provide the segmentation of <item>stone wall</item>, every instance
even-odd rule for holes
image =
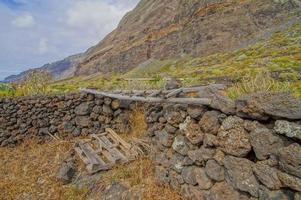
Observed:
[[[210,97],[212,100],[209,106],[165,105],[148,105],[146,109],[145,120],[148,126],[146,136],[153,145],[154,150],[151,156],[155,164],[157,177],[161,182],[169,185],[188,199],[225,200],[248,199],[301,199],[301,102],[288,94],[255,94],[243,97],[234,102],[216,92],[211,94],[203,90],[198,96]],[[124,133],[130,131],[129,116],[131,109],[131,102],[122,102],[108,98],[99,97],[89,94],[70,94],[64,95],[0,99],[0,146],[17,145],[26,137],[37,137],[43,141],[54,136],[67,138],[103,132],[105,128],[109,127],[120,133]]]
[[[163,183],[168,184],[174,189],[179,192],[187,199],[229,200],[248,199],[301,199],[301,148],[300,144],[301,134],[301,119],[296,116],[301,114],[300,104],[297,100],[294,104],[285,104],[287,108],[283,110],[284,104],[287,100],[285,94],[262,103],[256,107],[261,98],[256,97],[257,101],[252,101],[252,95],[232,103],[232,111],[226,114],[208,107],[202,106],[195,107],[178,105],[153,106],[149,108],[146,117],[148,128],[147,134],[154,146],[155,151],[152,156],[155,161],[157,178]],[[272,105],[274,109],[273,113],[267,114]],[[257,109],[261,107],[267,109]]]
[[[95,133],[101,133],[105,128],[109,127],[120,133],[128,132],[130,128],[128,124],[130,108],[130,104],[126,102],[121,103],[117,100],[113,100],[109,98],[102,98],[89,94],[70,94],[66,95],[44,96],[12,98],[0,99],[0,146],[14,145],[19,143],[26,137],[37,137],[41,140],[46,140],[53,136],[57,136],[63,138],[67,138]]]

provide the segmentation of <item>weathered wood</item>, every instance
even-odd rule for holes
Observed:
[[[168,98],[175,97],[176,96],[182,92],[183,90],[183,88],[178,88],[180,89],[177,89],[171,92],[164,97]]]
[[[107,93],[94,90],[86,89],[81,89],[82,93],[83,92],[89,93],[101,96],[108,97],[116,99],[130,101],[134,101],[150,103],[171,103],[184,104],[203,105],[210,105],[211,101],[210,99],[206,98],[170,98],[166,99],[153,97],[147,97],[131,96],[116,94]]]

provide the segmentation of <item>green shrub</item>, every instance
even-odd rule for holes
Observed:
[[[233,85],[232,87],[228,88],[227,93],[230,98],[235,99],[245,94],[247,94],[259,92],[290,92],[292,91],[292,87],[290,83],[288,82],[283,82],[277,81],[270,76],[270,73],[266,72],[262,72],[254,76],[244,76],[241,81]]]

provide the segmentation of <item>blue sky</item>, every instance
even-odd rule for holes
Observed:
[[[18,73],[27,69],[39,67],[47,63],[53,62],[73,54],[82,52],[93,45],[97,44],[104,36],[115,28],[124,14],[133,8],[137,4],[139,0],[0,0],[0,80],[9,75]]]

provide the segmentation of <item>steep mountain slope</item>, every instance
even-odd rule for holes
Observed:
[[[76,54],[78,55],[73,55],[66,58],[62,60],[51,63],[46,64],[43,66],[39,68],[31,69],[23,72],[17,75],[12,75],[5,78],[3,82],[14,82],[22,80],[28,73],[34,70],[46,70],[50,72],[55,80],[63,79],[74,75],[75,68],[77,65],[81,60],[83,56],[83,54]]]
[[[118,27],[102,41],[97,45],[88,50],[83,60],[77,67],[75,75],[86,75],[98,72],[108,73],[109,72],[126,72],[134,68],[139,64],[151,59],[162,59],[173,58],[188,54],[194,56],[202,56],[237,49],[245,46],[256,41],[261,37],[269,35],[286,22],[294,20],[296,16],[300,15],[300,0],[264,0],[167,0],[142,0],[135,9],[126,15],[121,21]]]

